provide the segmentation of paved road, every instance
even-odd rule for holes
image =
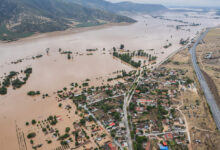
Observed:
[[[121,144],[116,140],[114,138],[114,143],[121,149],[119,150],[123,150],[123,148]]]
[[[156,133],[151,133],[147,134],[149,133],[145,134],[146,137],[151,136],[155,136],[164,135],[168,133],[184,133],[187,131],[183,129],[184,130],[177,130],[168,132]]]
[[[130,102],[137,86],[135,86],[131,88],[125,96],[124,99],[123,111],[124,113],[124,121],[126,129],[126,133],[127,137],[128,148],[129,150],[133,150],[133,146],[131,137],[129,124],[128,117],[127,107],[129,107]],[[133,86],[136,82],[137,83],[139,84],[139,80],[141,75],[141,70],[140,73],[135,80],[134,79]]]
[[[87,104],[87,106],[100,102],[110,98],[116,98],[120,96],[124,96],[126,94],[118,94],[120,95],[115,95],[111,97],[100,99],[94,101]]]
[[[128,146],[128,150],[133,150],[132,141],[130,131],[128,120],[127,106],[128,102],[131,97],[130,93],[129,93],[125,96],[124,101],[123,109],[124,115],[124,122],[126,129],[127,140]]]
[[[104,128],[100,121],[96,118],[94,114],[88,109],[86,105],[81,106],[88,112],[88,114],[92,116],[95,121],[96,121],[98,125]]]
[[[217,126],[218,130],[220,130],[220,112],[213,95],[202,73],[198,64],[197,63],[196,52],[196,48],[199,43],[205,36],[209,31],[211,29],[208,29],[203,33],[201,35],[194,44],[192,48],[190,50],[193,66],[196,73],[198,79],[200,83],[200,85],[205,95],[207,101],[210,107],[212,114]]]

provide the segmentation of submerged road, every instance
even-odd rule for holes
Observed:
[[[205,95],[207,101],[209,105],[218,130],[220,130],[220,112],[213,95],[203,75],[198,64],[197,63],[196,52],[196,48],[199,43],[206,35],[209,31],[211,29],[206,29],[206,31],[202,33],[195,43],[194,44],[192,48],[190,49],[191,57],[193,65],[195,71],[201,87]]]

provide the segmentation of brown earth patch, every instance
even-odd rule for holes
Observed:
[[[220,109],[220,98],[217,87],[213,80],[206,72],[202,70],[202,72],[209,87],[212,93],[213,94],[217,104]]]

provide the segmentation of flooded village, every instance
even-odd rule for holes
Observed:
[[[110,27],[97,30],[90,30],[81,33],[47,37],[44,33],[42,38],[33,37],[10,43],[0,43],[3,52],[0,66],[0,120],[1,128],[0,143],[4,148],[17,149],[17,144],[20,149],[43,149],[65,150],[69,149],[88,150],[121,150],[129,149],[130,143],[135,150],[178,149],[178,150],[195,149],[199,146],[203,149],[207,148],[204,140],[199,138],[203,131],[215,134],[215,124],[209,124],[208,128],[204,128],[207,123],[213,121],[204,98],[199,97],[200,88],[193,71],[188,50],[196,37],[200,35],[201,29],[208,26],[212,19],[214,26],[220,22],[213,17],[192,12],[178,16],[169,13],[163,17],[159,16],[134,16],[139,22],[132,25]],[[129,142],[127,134],[128,126],[129,126],[132,143]],[[200,17],[197,23],[194,16]],[[129,111],[125,114],[124,106]],[[177,20],[181,16],[183,21]]]

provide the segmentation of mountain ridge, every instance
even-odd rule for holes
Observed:
[[[118,13],[122,11],[133,12],[151,13],[155,12],[159,12],[168,11],[168,8],[160,4],[151,4],[137,3],[125,1],[123,2],[113,3],[103,0],[68,0],[68,1],[74,2],[83,6],[105,10],[112,12]]]
[[[166,9],[163,5],[147,4],[138,4],[129,2],[113,3],[108,2],[104,0],[0,0],[0,40],[14,40],[23,37],[28,36],[34,33],[41,33],[66,30],[67,28],[83,27],[100,25],[108,23],[122,23],[120,22],[132,23],[136,22],[135,20],[126,16],[120,15],[119,13],[124,11],[135,12],[146,12],[148,13],[160,11],[165,11]]]
[[[40,32],[44,33],[45,32],[60,31],[65,30],[69,28],[76,27],[80,24],[86,24],[89,26],[102,24],[107,23],[116,23],[125,22],[132,23],[136,21],[128,17],[97,9],[88,8],[65,0],[0,0],[0,39],[7,40],[12,40],[17,38],[24,33],[29,33],[25,35],[28,35],[32,33]]]

